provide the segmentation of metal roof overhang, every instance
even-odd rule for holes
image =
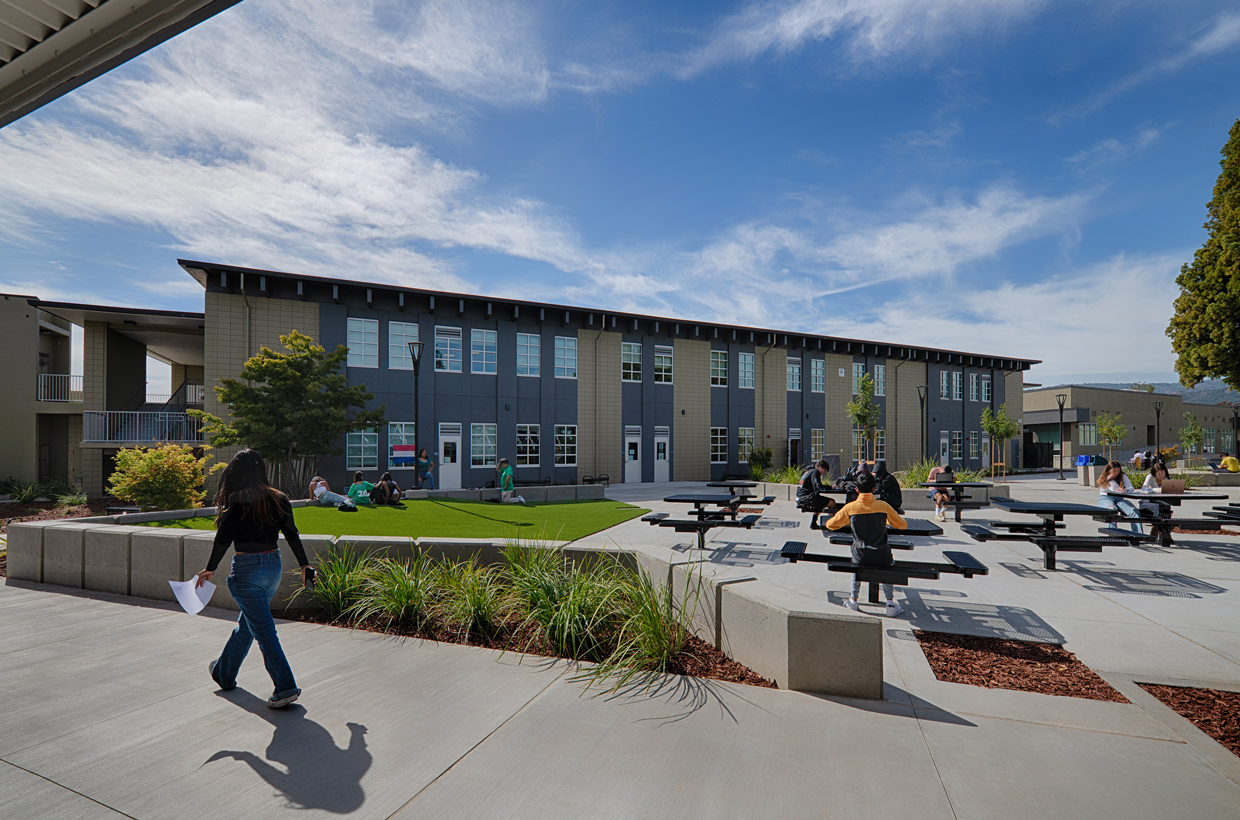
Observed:
[[[235,0],[0,0],[0,128],[239,2]]]
[[[47,313],[82,327],[89,321],[106,323],[110,328],[146,346],[153,356],[182,364],[201,366],[205,361],[204,338],[204,313],[152,310],[121,307],[98,306],[44,301],[32,298],[29,303]]]

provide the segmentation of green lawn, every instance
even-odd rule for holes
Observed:
[[[307,507],[295,509],[294,516],[299,530],[304,534],[481,538],[512,538],[572,541],[645,514],[648,510],[605,499],[519,505],[439,499],[404,500],[399,507],[360,507],[356,513],[343,513],[333,508]],[[208,530],[214,525],[211,517],[149,523],[158,526]]]

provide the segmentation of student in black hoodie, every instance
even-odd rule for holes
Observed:
[[[898,512],[902,513],[902,491],[896,477],[889,472],[885,461],[881,460],[876,462],[873,475],[876,483],[875,498],[884,501]]]
[[[820,490],[827,488],[825,480],[829,474],[830,468],[829,463],[824,459],[820,459],[816,464],[812,466],[803,473],[799,482],[796,494],[796,504],[800,510],[813,513],[810,525],[811,529],[819,529],[818,519],[820,514],[825,512],[831,515],[837,505],[835,501],[820,494]]]

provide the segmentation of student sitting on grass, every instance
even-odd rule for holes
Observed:
[[[399,503],[401,496],[401,489],[391,476],[390,472],[385,472],[370,494],[373,503],[390,505]]]
[[[874,498],[876,483],[872,474],[865,473],[857,478],[858,498],[842,507],[825,525],[828,530],[837,530],[851,524],[853,534],[852,557],[855,562],[867,566],[890,566],[894,561],[888,541],[887,532],[888,525],[897,529],[907,529],[907,523],[888,503]],[[896,617],[904,611],[894,600],[893,584],[882,584],[886,603],[886,617]],[[859,611],[858,596],[861,583],[854,574],[850,597],[843,605],[850,610]]]
[[[320,506],[351,507],[355,509],[354,503],[348,498],[331,491],[328,482],[320,476],[314,476],[310,483],[310,493]]]
[[[499,486],[501,491],[501,499],[503,503],[518,503],[522,504],[526,503],[523,497],[515,494],[512,468],[506,458],[502,458],[497,462],[496,469],[500,474]]]
[[[364,504],[368,505],[372,503],[372,492],[376,486],[364,480],[362,471],[357,471],[354,475],[354,479],[347,492],[350,499],[356,504]]]

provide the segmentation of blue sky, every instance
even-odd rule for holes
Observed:
[[[173,262],[179,256],[317,274],[853,336],[1043,359],[1030,381],[1172,379],[1173,359],[1165,332],[1179,267],[1203,240],[1202,224],[1228,129],[1240,114],[1240,6],[1221,0],[1054,2],[1050,0],[794,0],[760,3],[330,2],[326,0],[248,0],[0,132],[0,289],[56,299],[201,310],[201,290]]]

